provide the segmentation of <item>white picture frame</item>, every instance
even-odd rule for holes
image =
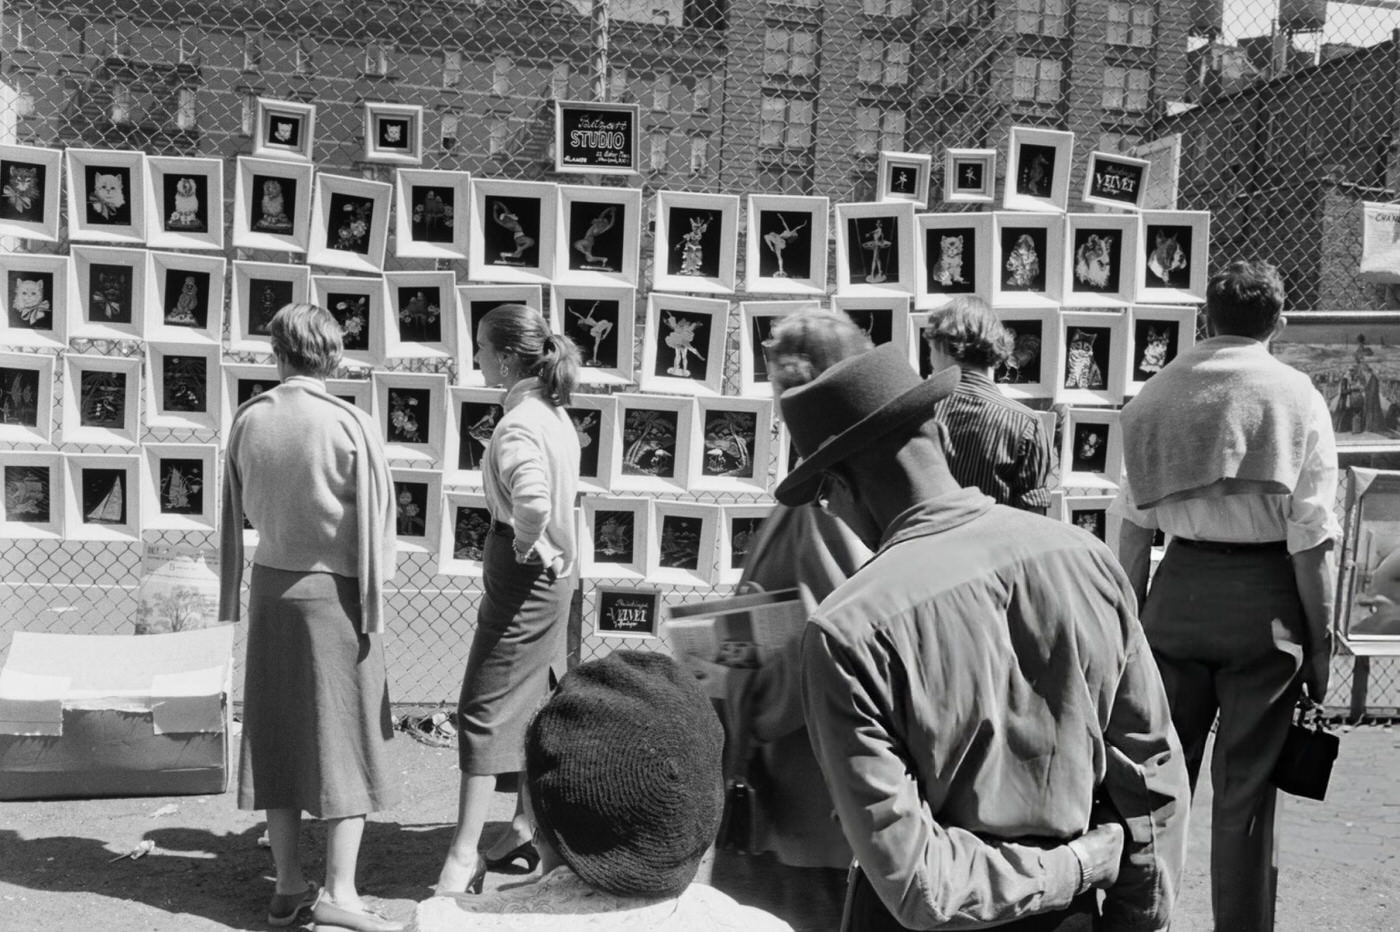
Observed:
[[[140,441],[140,407],[142,396],[142,359],[138,356],[120,356],[68,353],[63,356],[65,390],[62,405],[62,439],[64,444],[95,446],[136,446]]]
[[[317,109],[316,105],[306,102],[265,97],[256,97],[252,156],[311,162],[314,150]]]
[[[484,575],[484,551],[487,537],[491,534],[492,521],[484,493],[457,489],[447,489],[442,496],[439,535],[437,570],[441,575],[478,578]]]
[[[1125,326],[1126,337],[1123,343],[1125,380],[1124,395],[1129,396],[1137,394],[1153,376],[1178,355],[1196,343],[1198,307],[1194,305],[1138,305],[1129,309]]]
[[[1092,312],[1064,311],[1059,315],[1057,353],[1057,361],[1054,372],[1056,389],[1054,397],[1056,403],[1074,406],[1117,405],[1122,403],[1125,356],[1122,347],[1126,334],[1126,312]],[[1086,345],[1089,349],[1087,358],[1081,348]],[[1097,379],[1092,375],[1096,367],[1099,374]]]
[[[1130,156],[1147,160],[1152,164],[1150,179],[1141,207],[1153,209],[1175,209],[1177,201],[1182,139],[1182,133],[1171,133],[1164,136],[1128,148],[1127,152]]]
[[[148,156],[146,160],[147,204],[148,213],[146,221],[147,243],[151,248],[201,250],[222,250],[224,246],[224,160],[220,158],[198,158],[163,156]]]
[[[659,291],[728,295],[735,290],[738,235],[739,196],[735,195],[694,193],[662,190],[654,197],[653,269],[652,290]]]
[[[773,432],[774,401],[770,398],[725,397],[697,398],[696,419],[697,440],[691,466],[692,486],[693,490],[745,495],[762,495],[766,493]]]
[[[561,285],[622,286],[636,287],[639,280],[641,230],[643,223],[643,191],[636,188],[618,188],[587,185],[559,185],[557,192],[557,207],[554,282]]]
[[[1063,333],[1057,308],[1044,306],[1002,307],[996,309],[997,317],[1011,333],[1012,351],[1005,363],[994,368],[992,377],[1002,394],[1016,400],[1055,398],[1059,387],[1060,347]]]
[[[636,299],[635,288],[623,285],[575,285],[555,284],[551,290],[551,325],[554,331],[572,339],[580,351],[579,382],[586,385],[626,385],[635,383],[635,345]]]
[[[419,553],[436,554],[441,542],[441,530],[443,490],[443,475],[439,470],[429,469],[392,467],[390,471],[395,505],[395,522],[394,529],[398,553]]]
[[[786,476],[799,459],[793,445],[790,433],[781,419],[781,407],[779,403],[775,408],[775,418],[777,422],[777,431],[774,439],[773,474],[768,492],[772,493]]]
[[[399,168],[395,174],[395,255],[400,258],[418,258],[452,260],[466,260],[468,256],[469,207],[471,173],[463,171]]]
[[[1082,199],[1085,203],[1115,210],[1138,210],[1142,208],[1149,186],[1151,161],[1122,154],[1094,151],[1088,154],[1085,170]]]
[[[640,173],[640,136],[641,106],[637,103],[567,100],[555,98],[553,102],[551,159],[553,172],[598,175],[616,175],[631,176]]]
[[[739,395],[744,397],[767,398],[772,397],[772,386],[769,379],[763,345],[770,337],[773,324],[790,314],[819,309],[822,305],[815,298],[802,300],[742,302],[739,306],[740,322],[738,333],[739,367],[738,387]]]
[[[921,378],[926,379],[932,374],[932,362],[924,336],[924,332],[936,312],[926,311],[911,311],[908,317],[908,359],[912,368],[918,372]]]
[[[314,168],[309,162],[301,163],[239,156],[236,161],[232,244],[240,249],[306,253],[309,248],[312,214]]]
[[[914,241],[916,237],[915,212],[913,202],[838,203],[835,207],[836,294],[862,296],[890,294],[913,294],[915,289]]]
[[[1060,448],[1060,485],[1067,489],[1104,489],[1116,491],[1122,475],[1123,463],[1122,437],[1118,409],[1068,407],[1066,411],[1065,429],[1061,432]]]
[[[690,488],[690,465],[693,461],[696,411],[694,398],[689,396],[620,393],[613,396],[617,404],[616,427],[619,439],[611,471],[613,491],[621,493],[666,493],[687,492]]]
[[[1065,221],[1062,213],[998,211],[993,213],[992,256],[992,286],[990,303],[994,306],[1058,306],[1063,296],[1065,264]]]
[[[604,494],[612,492],[614,469],[620,461],[617,403],[615,396],[586,394],[575,392],[565,409],[579,437],[580,449],[579,490],[587,494]]]
[[[446,396],[448,408],[445,424],[445,435],[442,471],[446,485],[480,487],[483,483],[484,451],[496,426],[504,413],[503,403],[506,393],[504,389],[496,388],[450,386]]]
[[[1137,289],[1137,263],[1140,225],[1136,214],[1110,213],[1066,214],[1064,241],[1063,301],[1068,306],[1118,308],[1126,307],[1133,302]]]
[[[56,356],[44,353],[0,352],[0,444],[41,445],[50,443],[53,433]]]
[[[1006,175],[1003,189],[1002,208],[1006,210],[1065,212],[1068,204],[1074,137],[1072,132],[1024,126],[1012,126],[1009,131]]]
[[[891,294],[882,296],[866,296],[834,295],[831,300],[831,308],[847,315],[875,346],[891,343],[907,352],[908,318],[911,308],[912,297],[908,295]]]
[[[225,362],[221,369],[220,435],[226,440],[231,428],[234,414],[241,405],[255,396],[280,384],[277,365],[270,363],[239,363]]]
[[[485,386],[484,376],[476,360],[476,334],[481,319],[493,309],[501,305],[514,303],[523,304],[544,313],[543,290],[539,284],[516,284],[512,285],[458,285],[457,291],[462,323],[458,328],[457,367],[456,384],[467,386]]]
[[[594,587],[585,610],[592,620],[591,629],[593,637],[648,642],[662,647],[659,633],[663,610],[662,593],[658,588],[626,587],[599,585]]]
[[[918,153],[882,150],[877,154],[876,201],[910,201],[916,205],[916,209],[922,210],[927,207],[932,171],[932,155]]]
[[[378,101],[365,101],[362,108],[363,158],[366,162],[386,164],[416,166],[423,162],[423,133],[424,111],[422,106]]]
[[[373,416],[373,385],[368,375],[361,370],[362,378],[328,378],[325,383],[327,392],[353,405],[368,414]]]
[[[216,529],[219,518],[218,498],[220,487],[217,475],[218,447],[213,444],[154,443],[142,445],[142,479],[143,530],[197,531],[212,532]]]
[[[390,325],[386,320],[386,298],[384,282],[381,276],[371,277],[314,273],[310,278],[314,303],[327,309],[342,326],[343,360],[348,363],[368,367],[384,363],[388,355],[386,346]]]
[[[60,540],[65,530],[64,510],[67,479],[62,455],[56,452],[40,452],[0,449],[0,479],[5,493],[0,498],[0,539],[25,539]]]
[[[224,257],[191,253],[150,251],[147,274],[149,302],[145,320],[145,340],[169,343],[218,344],[222,341],[227,261]]]
[[[914,306],[920,309],[942,308],[960,294],[988,296],[992,293],[992,214],[987,212],[957,212],[953,213],[923,213],[916,216],[916,237],[914,243],[914,262],[917,272],[915,281]]]
[[[0,347],[8,349],[66,349],[68,344],[70,264],[69,256],[34,253],[0,253],[0,342]]]
[[[546,182],[487,179],[476,176],[471,179],[470,215],[471,225],[468,241],[468,278],[474,282],[523,283],[544,284],[550,281],[554,273],[555,224],[557,219],[557,185]]]
[[[744,289],[751,294],[825,296],[828,278],[828,241],[830,202],[827,197],[807,196],[749,195],[747,201],[747,225],[745,275]]]
[[[374,397],[374,419],[380,430],[388,459],[414,465],[436,465],[442,462],[444,454],[446,402],[448,383],[445,374],[376,371],[372,374]]]
[[[584,495],[580,499],[578,540],[580,577],[587,579],[620,579],[632,581],[648,581],[648,557],[652,534],[651,500],[646,498]]]
[[[68,202],[68,237],[72,242],[144,243],[146,235],[146,156],[142,151],[69,148],[65,150]]]
[[[222,376],[220,362],[220,347],[216,344],[199,344],[168,342],[146,342],[145,403],[145,424],[149,428],[207,431],[217,431],[220,425]]]
[[[386,323],[386,353],[388,357],[449,358],[454,356],[458,347],[457,323],[459,318],[456,277],[452,271],[394,271],[384,273],[385,312],[382,317]]]
[[[305,303],[310,300],[311,282],[310,266],[302,265],[234,260],[232,264],[228,348],[232,352],[272,354],[271,340],[268,328],[272,318],[284,305],[295,303]]]
[[[764,503],[724,504],[721,508],[720,526],[717,534],[718,554],[716,581],[718,585],[736,585],[741,578],[749,547],[757,540],[760,526],[772,513],[775,507],[772,502]]]
[[[1145,210],[1140,212],[1141,224],[1140,246],[1136,264],[1138,279],[1137,304],[1204,303],[1209,275],[1208,263],[1210,216],[1209,211],[1169,211]],[[1184,245],[1181,240],[1188,237],[1190,241]]]
[[[995,198],[997,150],[993,148],[956,148],[950,147],[945,149],[943,168],[943,202],[948,203],[965,203],[992,204]]]
[[[728,300],[652,292],[648,297],[643,342],[641,369],[638,374],[639,387],[644,391],[672,392],[695,395],[720,395],[723,391],[729,304]]]
[[[147,285],[148,257],[145,249],[73,244],[70,249],[67,335],[69,339],[118,340],[139,340],[145,332],[145,314],[149,303]]]
[[[307,260],[309,264],[357,272],[376,273],[383,270],[388,233],[390,207],[393,185],[349,176],[316,172],[311,217],[312,221]]]
[[[716,569],[716,541],[721,507],[713,504],[667,500],[654,500],[652,504],[652,532],[648,540],[648,581],[663,586],[706,588],[714,586]]]
[[[1116,496],[1113,492],[1092,492],[1077,494],[1066,490],[1053,493],[1050,517],[1077,526],[1096,537],[1116,552],[1120,519],[1109,513],[1109,509]],[[1097,522],[1092,528],[1083,521],[1092,514]]]
[[[137,454],[88,454],[70,453],[64,455],[64,538],[70,540],[88,540],[110,542],[135,542],[141,539],[142,522],[141,457]]]
[[[11,237],[49,243],[59,242],[59,223],[63,186],[64,150],[20,145],[0,144],[0,192],[5,192],[0,199],[0,238]]]

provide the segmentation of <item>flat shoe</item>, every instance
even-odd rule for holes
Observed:
[[[353,910],[337,905],[324,895],[324,890],[322,896],[316,902],[311,910],[316,932],[402,932],[406,923],[390,920],[370,910]]]
[[[318,898],[320,890],[316,883],[308,882],[306,889],[300,893],[284,894],[274,894],[270,901],[268,911],[268,924],[275,927],[286,927],[292,925],[302,912],[313,907]]]

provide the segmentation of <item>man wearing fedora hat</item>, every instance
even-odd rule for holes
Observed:
[[[1081,529],[995,503],[980,491],[958,487],[948,469],[933,405],[956,388],[960,372],[953,366],[921,381],[899,349],[889,345],[841,361],[779,399],[800,460],[776,491],[783,505],[817,501],[843,519],[875,552],[873,559],[823,601],[803,639],[803,706],[816,755],[859,869],[847,898],[851,930],[997,927],[1008,930],[1167,929],[1185,854],[1188,780],[1161,682],[1135,614],[1135,597],[1112,552]],[[1106,888],[1101,919],[1094,888]]]

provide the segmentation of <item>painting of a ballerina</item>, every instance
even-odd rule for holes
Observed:
[[[746,249],[746,290],[760,294],[824,294],[826,285],[827,239],[829,203],[826,198],[770,195],[751,195],[748,201],[748,237]]]

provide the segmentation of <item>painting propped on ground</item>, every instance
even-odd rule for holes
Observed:
[[[1393,442],[1400,439],[1400,322],[1379,314],[1297,314],[1288,316],[1288,325],[1270,346],[1275,357],[1307,374],[1326,400],[1339,446]]]

